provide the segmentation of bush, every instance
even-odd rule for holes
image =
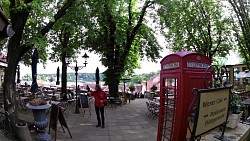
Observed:
[[[155,92],[157,89],[158,88],[154,85],[150,88],[151,90],[151,91]]]
[[[239,95],[233,95],[231,98],[230,107],[230,111],[234,114],[239,114],[241,110],[241,102],[240,104],[241,100]]]

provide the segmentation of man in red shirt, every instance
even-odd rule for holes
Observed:
[[[104,110],[105,104],[103,103],[107,102],[107,97],[105,92],[103,91],[102,90],[100,86],[101,85],[96,84],[95,89],[95,91],[91,92],[91,95],[94,96],[95,100],[95,109],[97,117],[98,123],[96,126],[96,127],[100,127],[102,124],[102,128],[105,128],[105,123]],[[100,112],[101,114],[101,120],[100,117]]]

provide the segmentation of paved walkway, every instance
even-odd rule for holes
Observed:
[[[145,101],[148,99],[136,99],[131,101],[131,103],[126,104],[121,107],[113,107],[115,108],[110,107],[106,108],[105,114],[106,128],[102,129],[103,128],[97,128],[95,127],[97,123],[95,112],[93,106],[92,102],[91,115],[92,113],[91,117],[87,109],[84,117],[80,114],[74,114],[74,106],[68,108],[69,116],[65,118],[66,120],[73,138],[71,139],[69,134],[66,129],[64,134],[58,122],[57,141],[155,141],[156,139],[158,118],[157,117],[153,119],[149,118],[145,115],[147,111],[146,105]],[[31,110],[27,110],[20,113],[20,118],[32,122],[33,120],[33,116]],[[52,136],[55,136],[53,129],[52,131]],[[35,138],[35,134],[32,133],[32,137]],[[49,118],[49,113],[48,118]]]
[[[95,112],[93,108],[93,102],[91,110],[92,115],[90,116],[87,109],[84,117],[80,114],[74,114],[74,105],[70,106],[67,110],[69,112],[69,116],[65,118],[66,120],[73,138],[71,140],[69,133],[65,128],[65,134],[62,130],[59,122],[58,124],[57,130],[58,128],[56,141],[156,141],[157,132],[157,128],[158,118],[153,119],[149,118],[145,115],[147,111],[145,102],[148,99],[136,99],[131,101],[131,103],[126,104],[121,107],[117,107],[113,108],[109,107],[105,109],[106,125],[104,129],[95,127],[97,123]],[[245,135],[249,134],[249,126],[243,125],[242,124],[242,128],[237,128],[245,130],[233,131],[232,130],[232,134],[225,134],[225,137],[229,137],[231,141],[238,141],[240,137],[247,131]],[[19,117],[23,120],[30,122],[33,122],[33,116],[31,110],[26,110],[19,113]],[[214,133],[207,135],[204,140],[211,141],[217,140],[211,136],[215,134]],[[31,129],[31,133],[33,140],[37,134]],[[54,141],[55,134],[52,129],[51,135],[53,136],[52,141]],[[48,114],[48,120],[50,120],[50,114]],[[47,128],[47,134],[48,132],[48,127]],[[1,137],[0,135],[0,140],[2,140]],[[234,139],[230,138],[235,137]]]

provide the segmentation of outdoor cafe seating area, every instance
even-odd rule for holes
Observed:
[[[53,86],[49,87],[44,87],[40,86],[37,93],[33,94],[30,91],[30,87],[28,86],[20,86],[16,88],[16,100],[18,103],[18,107],[20,111],[25,110],[27,110],[27,103],[30,101],[34,98],[40,98],[44,99],[50,104],[55,104],[61,107],[63,110],[66,116],[68,116],[69,112],[67,112],[67,107],[70,106],[74,107],[76,100],[76,94],[74,89],[72,89],[68,88],[67,99],[63,99],[63,94],[61,94],[61,89],[57,87]],[[80,94],[84,92],[82,90]]]
[[[66,116],[66,117],[70,114],[67,111],[68,106],[71,106],[71,110],[74,106],[75,108],[76,100],[76,92],[75,87],[68,87],[67,90],[67,97],[66,101],[63,97],[63,94],[61,94],[61,89],[60,87],[52,86],[42,87],[44,86],[39,86],[38,91],[35,95],[30,92],[30,86],[26,85],[21,85],[16,87],[16,91],[17,95],[16,99],[18,103],[18,107],[20,111],[25,110],[27,110],[26,104],[35,97],[37,98],[41,98],[45,99],[49,104],[53,103],[60,106],[64,109]],[[121,106],[131,101],[130,100],[131,94],[119,92],[118,97],[111,96],[107,91],[107,107],[115,108],[116,107],[123,107]],[[78,99],[79,99],[79,95],[87,95],[87,90],[83,88],[80,87],[78,95]],[[89,102],[93,102],[93,98],[92,97],[88,95],[88,98]]]
[[[250,91],[246,91],[241,89],[237,90],[232,90],[232,97],[239,97],[239,100],[238,101],[234,101],[234,102],[238,102],[239,104],[239,110],[244,112],[243,113],[243,114],[241,118],[241,122],[245,123],[250,125]]]
[[[154,93],[149,93],[147,97],[148,97],[148,101],[146,101],[147,111],[146,115],[148,118],[152,118],[153,119],[158,116],[159,113],[160,99],[159,95],[158,95]]]
[[[241,122],[249,125],[250,123],[250,74],[249,70],[245,70],[245,71],[240,72],[234,77],[236,78],[233,85],[232,90],[232,97],[238,97],[238,100],[235,100],[232,102],[236,103],[238,102],[240,112],[241,111],[243,111],[243,114],[241,118]]]

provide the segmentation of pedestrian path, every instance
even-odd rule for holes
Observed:
[[[6,138],[4,135],[0,134],[0,141],[10,141],[10,139]]]
[[[56,141],[157,141],[157,135],[158,119],[157,117],[153,119],[146,116],[147,111],[146,104],[147,99],[134,99],[136,100],[131,100],[131,102],[120,107],[111,107],[105,108],[105,118],[106,124],[104,129],[99,127],[96,129],[97,121],[93,105],[91,102],[91,117],[87,109],[84,118],[81,113],[79,114],[74,114],[75,109],[74,105],[70,106],[67,110],[69,114],[67,117],[65,117],[68,126],[73,138],[71,138],[66,128],[64,133],[59,123],[58,122],[57,130],[58,128]],[[225,138],[230,139],[230,141],[237,141],[242,139],[249,135],[250,130],[248,125],[239,124],[240,127],[225,134]],[[30,122],[33,122],[33,116],[31,110],[24,110],[19,113],[19,117],[23,120]],[[210,133],[203,136],[202,139],[209,141],[217,141],[213,136],[218,133],[218,130],[215,130]],[[37,134],[33,131],[31,131],[33,140]],[[52,129],[51,134],[54,138],[56,136]],[[50,118],[50,114],[48,114],[48,121]],[[51,141],[55,141],[53,137]],[[47,134],[49,127],[47,127]]]
[[[91,107],[91,117],[89,114],[87,109],[84,117],[80,114],[74,114],[74,106],[68,108],[69,115],[65,118],[66,120],[73,138],[71,139],[69,134],[66,129],[64,133],[58,122],[58,128],[57,135],[57,141],[155,141],[157,134],[157,126],[158,120],[157,118],[151,119],[152,118],[147,118],[146,113],[147,112],[146,103],[145,103],[147,99],[135,99],[130,102],[130,104],[126,104],[121,107],[107,107],[105,110],[105,128],[96,128],[97,121],[95,113],[92,102]],[[32,123],[33,116],[31,111],[28,110],[20,113],[20,118],[24,120],[28,120]],[[52,129],[51,135],[54,137],[54,132]],[[36,134],[32,133],[34,139]],[[48,131],[49,126],[46,130]],[[48,119],[49,121],[49,114]]]

